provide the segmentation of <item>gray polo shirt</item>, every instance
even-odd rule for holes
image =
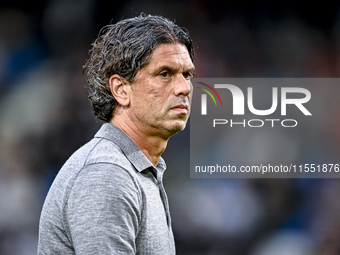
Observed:
[[[166,166],[162,157],[156,168],[124,132],[107,122],[101,128],[92,140],[78,150],[69,158],[56,177],[47,195],[40,217],[38,254],[58,254],[62,255],[73,254],[146,254],[159,255],[175,254],[175,248],[167,197],[162,183],[162,179]]]

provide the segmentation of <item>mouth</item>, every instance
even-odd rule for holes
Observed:
[[[171,108],[171,110],[175,111],[182,114],[187,114],[188,112],[188,105],[184,104],[181,104],[177,105]]]

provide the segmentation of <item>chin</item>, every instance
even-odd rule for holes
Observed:
[[[182,122],[184,123],[177,123],[177,124],[173,126],[168,128],[167,131],[168,129],[169,133],[173,133],[170,135],[173,135],[185,129],[186,125],[186,122]]]

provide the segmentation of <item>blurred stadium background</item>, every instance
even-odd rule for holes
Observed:
[[[84,0],[62,0],[8,1],[0,2],[0,255],[31,255],[36,253],[39,215],[45,196],[54,177],[69,155],[92,137],[101,124],[93,115],[86,97],[85,81],[82,75],[82,66],[85,62],[90,45],[103,25],[142,13],[163,15],[189,30],[196,47],[196,77],[340,77],[340,1],[311,2],[287,1],[208,1],[204,0],[164,1],[128,0],[122,1]],[[189,179],[189,127],[171,139],[164,156],[168,166],[165,182],[169,198],[178,255],[340,255],[340,182],[336,179],[234,179]],[[298,148],[306,153],[308,157],[339,160],[340,150],[340,118],[339,103],[334,100],[333,118],[324,119],[315,139],[321,139],[327,145],[321,155],[318,148],[313,148],[313,141],[298,144]]]

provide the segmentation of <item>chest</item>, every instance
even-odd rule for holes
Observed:
[[[175,254],[175,248],[173,235],[171,225],[171,221],[169,209],[168,199],[162,183],[157,181],[157,179],[145,172],[141,179],[142,193],[141,222],[136,242],[137,250],[138,251],[143,254]]]

